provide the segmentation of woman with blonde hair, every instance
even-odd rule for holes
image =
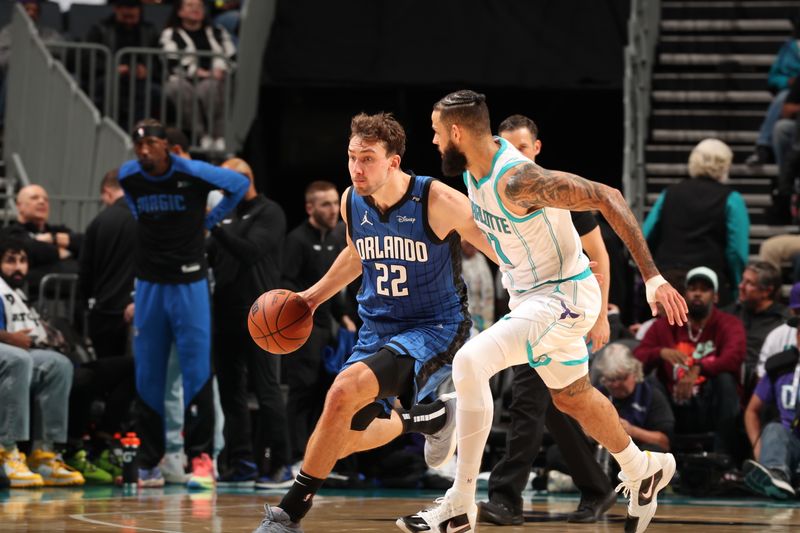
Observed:
[[[643,225],[643,231],[660,270],[682,269],[687,271],[698,266],[707,266],[716,272],[719,279],[719,297],[721,306],[732,302],[749,255],[749,216],[742,196],[727,185],[733,154],[730,148],[723,142],[717,139],[709,138],[698,143],[689,156],[687,168],[689,177],[667,187],[658,197]]]

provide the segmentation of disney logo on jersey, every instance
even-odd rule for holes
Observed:
[[[511,234],[510,226],[507,219],[498,216],[486,211],[472,200],[471,201],[473,217],[477,222],[482,224],[490,229],[490,230],[507,234]]]
[[[397,222],[400,223],[407,222],[414,223],[417,219],[413,217],[409,217],[402,215],[398,215],[397,218]]]

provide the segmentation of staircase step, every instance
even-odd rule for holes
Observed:
[[[663,91],[660,90],[652,92],[652,98],[654,102],[682,102],[705,103],[756,103],[768,105],[773,100],[773,94],[766,90],[760,91],[735,91],[731,90],[725,91]]]
[[[744,164],[732,164],[729,173],[730,176],[745,177],[769,177],[777,175],[778,167],[774,164],[767,165],[751,166]],[[648,175],[688,176],[688,165],[685,163],[646,163],[645,168]]]
[[[748,130],[758,130],[765,116],[764,110],[741,110],[731,111],[695,109],[654,109],[650,121],[650,126],[654,128],[665,129],[671,128],[682,129],[702,128]]]
[[[749,143],[753,146],[758,136],[758,131],[744,131],[736,130],[732,131],[714,130],[678,130],[652,129],[652,140],[656,141],[677,142],[698,142],[707,138],[717,138],[727,143]]]
[[[682,67],[693,66],[715,66],[727,64],[733,64],[751,67],[767,67],[771,66],[775,59],[775,54],[736,54],[714,53],[707,54],[699,53],[659,53],[658,56],[659,63],[666,65],[674,65]]]
[[[774,57],[786,39],[784,35],[749,35],[745,36],[737,35],[665,35],[660,38],[658,52],[676,54],[770,54]]]
[[[705,1],[690,0],[686,1],[662,1],[662,19],[696,19],[700,18],[709,19],[790,19],[796,16],[797,8],[797,2],[788,0],[780,1]]]
[[[653,89],[662,91],[681,90],[724,91],[728,90],[739,91],[758,91],[765,90],[767,86],[767,74],[758,72],[747,73],[743,72],[729,73],[671,72],[658,72],[653,74],[652,81]]]
[[[751,224],[750,231],[751,236],[765,239],[774,236],[788,234],[793,234],[797,232],[797,226],[793,225],[779,226],[760,224]]]
[[[671,19],[663,18],[660,23],[661,32],[689,32],[693,33],[704,32],[779,32],[788,37],[793,30],[792,22],[787,18],[769,19],[699,19],[693,17],[685,19]]]
[[[696,143],[679,144],[658,144],[652,143],[645,146],[645,160],[649,163],[687,163],[691,150],[695,147]],[[734,153],[734,162],[743,162],[753,151],[753,144],[729,144],[729,146]]]
[[[742,194],[743,199],[748,207],[768,207],[772,205],[771,197],[767,194]],[[659,193],[647,193],[646,197],[647,199],[647,203],[651,205],[657,200]]]

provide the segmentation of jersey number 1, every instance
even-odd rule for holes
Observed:
[[[403,296],[408,296],[408,287],[400,287],[407,282],[407,271],[405,266],[401,265],[388,265],[380,263],[375,263],[375,267],[379,272],[376,282],[376,291],[379,295],[396,297]],[[389,287],[385,286],[390,276],[393,278],[390,283]]]

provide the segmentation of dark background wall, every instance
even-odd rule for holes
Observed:
[[[350,183],[345,158],[350,118],[358,112],[392,111],[407,129],[408,143],[403,166],[417,173],[440,177],[440,158],[431,142],[430,113],[433,103],[449,91],[467,87],[486,93],[494,128],[509,114],[522,113],[532,117],[539,125],[544,148],[538,162],[546,167],[566,170],[619,187],[620,183],[623,133],[622,91],[624,31],[628,10],[627,0],[446,0],[423,2],[416,0],[364,0],[327,3],[291,0],[280,2],[265,59],[265,77],[258,114],[244,153],[254,168],[260,189],[284,206],[291,227],[303,220],[303,189],[313,179],[328,179],[343,189]],[[448,183],[460,189],[458,179]]]

